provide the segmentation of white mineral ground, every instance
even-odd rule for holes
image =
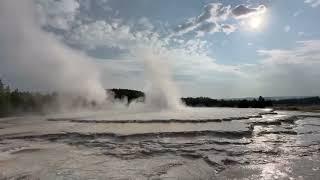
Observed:
[[[314,113],[290,112],[280,112],[273,114],[258,115],[269,111],[254,109],[202,108],[195,108],[188,112],[161,112],[116,114],[109,112],[91,114],[87,113],[74,115],[70,114],[52,116],[36,116],[5,118],[0,119],[0,179],[116,179],[276,179],[317,179],[320,175],[320,160],[319,155],[320,141],[320,114]]]

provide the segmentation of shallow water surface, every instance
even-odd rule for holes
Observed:
[[[44,117],[24,117],[4,119],[0,119],[0,177],[12,179],[91,179],[233,179],[319,179],[320,171],[319,155],[320,145],[320,114],[315,113],[287,112],[270,113],[269,111],[256,109],[195,108],[187,112],[151,112],[141,113],[131,112],[127,114],[116,115],[115,113],[102,112],[94,114],[63,115]]]

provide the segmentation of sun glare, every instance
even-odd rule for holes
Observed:
[[[249,25],[251,29],[255,30],[260,28],[261,27],[263,23],[263,19],[262,16],[254,16],[256,17],[251,17],[248,22]]]

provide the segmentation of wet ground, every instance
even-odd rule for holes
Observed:
[[[98,113],[94,115],[90,114],[79,116],[72,115],[64,116],[7,118],[0,119],[0,179],[253,179],[320,179],[320,114],[315,113],[289,112],[282,111],[273,113],[263,110],[214,108],[212,109],[193,109],[191,113],[149,113],[144,114],[136,113],[121,116],[114,114]]]

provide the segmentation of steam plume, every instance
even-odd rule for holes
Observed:
[[[53,90],[68,94],[85,97],[89,100],[93,100],[97,102],[104,102],[106,98],[106,93],[100,80],[100,71],[92,59],[84,54],[65,45],[57,39],[54,35],[47,32],[42,29],[35,15],[35,3],[31,0],[26,0],[22,1],[16,0],[0,0],[0,55],[1,63],[0,70],[7,78],[13,82],[18,82],[26,88],[40,90]],[[150,85],[146,90],[146,104],[143,109],[147,108],[155,110],[168,109],[177,109],[180,105],[178,92],[171,78],[169,66],[163,56],[152,48],[137,48],[132,51],[134,56],[141,60],[145,66],[145,73]]]
[[[145,69],[145,74],[146,78],[149,82],[146,91],[146,106],[149,108],[162,110],[160,109],[176,109],[182,107],[179,98],[179,94],[176,86],[171,77],[170,65],[168,64],[168,60],[165,55],[161,55],[158,51],[153,50],[151,46],[150,48],[143,48],[135,50],[135,54],[140,58],[142,58]]]
[[[100,102],[104,100],[106,95],[105,91],[99,79],[99,71],[90,58],[64,45],[50,34],[42,30],[35,17],[35,7],[33,1],[29,0],[0,0],[0,54],[1,62],[0,71],[9,79],[22,82],[25,86],[44,90],[55,90],[66,93],[70,93],[86,97],[90,100],[94,100]]]

